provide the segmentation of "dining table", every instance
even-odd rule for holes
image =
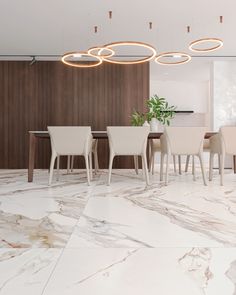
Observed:
[[[38,142],[38,139],[42,139],[49,140],[50,136],[48,131],[28,131],[29,135],[29,151],[28,172],[28,182],[32,182],[33,180],[34,171],[35,159],[35,155]],[[96,139],[108,139],[108,136],[107,131],[92,131],[93,138]],[[148,136],[148,139],[160,139],[160,138],[163,133],[164,132],[153,132],[151,130]],[[210,132],[210,131],[205,133],[205,139],[209,139],[209,138],[214,135],[218,133],[216,132]],[[233,156],[233,159],[234,173],[236,173],[236,156]]]

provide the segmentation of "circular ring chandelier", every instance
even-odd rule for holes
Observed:
[[[155,58],[155,62],[162,65],[177,65],[186,63],[190,61],[191,60],[191,56],[188,54],[181,52],[166,52],[162,53]],[[174,58],[174,59],[178,58],[183,58],[183,59],[179,61],[175,61],[171,62],[161,61],[162,58]]]
[[[151,51],[151,54],[148,56],[140,59],[134,60],[116,60],[109,58],[103,58],[104,61],[111,63],[118,64],[122,64],[126,65],[131,64],[137,64],[146,62],[152,60],[156,55],[156,49],[152,46],[148,44],[142,42],[126,41],[119,41],[121,42],[116,42],[107,44],[103,47],[113,50],[114,50],[115,47],[124,46],[134,46],[147,49]]]
[[[103,62],[102,58],[98,56],[94,56],[84,51],[80,51],[82,52],[70,52],[63,55],[62,59],[61,59],[64,64],[75,67],[82,68],[89,68],[98,66]],[[87,63],[86,64],[82,63],[75,63],[75,61],[70,61],[67,59],[72,58],[81,58],[83,57],[91,57],[96,59],[96,60],[93,64]]]
[[[88,50],[88,54],[89,54],[95,57],[106,58],[113,57],[111,56],[115,55],[115,51],[109,48],[103,47],[103,46],[101,47],[93,47]],[[109,53],[105,54],[101,53],[104,51],[106,51]]]
[[[223,45],[223,41],[221,39],[217,38],[202,38],[204,39],[199,39],[194,41],[190,43],[189,48],[191,50],[195,52],[205,52],[214,51],[222,47]],[[216,44],[211,47],[201,48],[197,48],[196,45],[203,44],[205,43],[209,43]]]

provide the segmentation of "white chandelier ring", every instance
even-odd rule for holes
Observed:
[[[137,64],[147,62],[153,59],[156,55],[156,49],[152,46],[146,43],[141,42],[129,41],[121,41],[119,42],[110,43],[103,46],[105,47],[113,50],[116,48],[114,47],[125,46],[132,46],[141,47],[147,49],[151,51],[151,54],[148,56],[140,59],[132,60],[116,60],[109,58],[103,58],[103,60],[110,63],[127,65],[130,64]]]
[[[191,56],[189,54],[182,52],[165,52],[160,54],[155,58],[155,62],[162,65],[176,65],[188,63],[191,59]],[[170,58],[168,57],[175,58],[183,58],[183,59],[179,61],[175,61],[171,62],[161,61],[162,58]]]
[[[82,51],[78,52],[69,52],[63,55],[63,56],[61,59],[61,61],[65,64],[73,67],[84,68],[89,68],[98,66],[103,62],[102,58],[98,56],[94,56],[85,51]],[[74,58],[76,57],[80,58],[84,57],[88,57],[95,58],[96,60],[93,64],[87,63],[89,64],[77,63],[73,62],[75,61],[68,61],[68,58]]]
[[[189,48],[191,51],[198,52],[205,52],[214,51],[222,47],[223,45],[223,41],[221,39],[217,38],[202,38],[204,39],[199,39],[194,41],[189,44]],[[197,48],[196,45],[203,44],[205,43],[211,43],[216,44],[211,47],[201,48]]]
[[[88,50],[88,54],[89,54],[95,57],[106,58],[113,57],[111,56],[115,55],[115,51],[109,48],[105,47],[101,46],[103,47],[93,47]],[[104,51],[106,51],[109,53],[105,54],[101,53]]]

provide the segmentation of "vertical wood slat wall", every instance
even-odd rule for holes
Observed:
[[[145,108],[145,99],[149,97],[149,64],[127,65],[117,65],[105,63],[99,67],[83,69],[68,67],[59,62],[47,61],[40,61],[30,66],[28,61],[0,61],[0,168],[27,168],[28,162],[28,130],[46,130],[48,125],[86,125],[91,126],[93,130],[105,130],[108,125],[130,125],[130,116],[134,108],[142,112]],[[36,156],[36,168],[48,168],[50,159],[50,145],[48,140],[40,140]],[[98,147],[99,151],[99,163],[102,168],[107,168],[109,152],[107,141],[101,140]],[[118,157],[113,164],[118,168],[127,168],[133,166],[132,159]]]

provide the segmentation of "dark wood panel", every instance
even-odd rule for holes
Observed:
[[[0,101],[1,105],[0,112],[0,134],[1,138],[0,147],[0,168],[26,168],[28,159],[28,130],[46,130],[48,125],[89,125],[94,130],[105,130],[108,125],[130,125],[130,116],[134,108],[141,111],[145,108],[144,101],[149,95],[149,63],[129,66],[117,65],[106,63],[96,68],[80,69],[66,66],[60,62],[37,62],[30,66],[29,62],[2,62],[0,64]],[[38,146],[38,150],[36,154],[36,168],[48,168],[50,157],[50,143],[42,140]],[[101,140],[98,145],[100,166],[105,169],[108,165],[109,148],[106,140]],[[114,161],[115,167],[125,168],[134,166],[132,160],[119,157]],[[83,165],[83,161],[77,161],[77,165]]]
[[[8,64],[6,63],[0,63],[0,167],[3,168],[8,168],[8,155],[9,157],[8,148]]]

